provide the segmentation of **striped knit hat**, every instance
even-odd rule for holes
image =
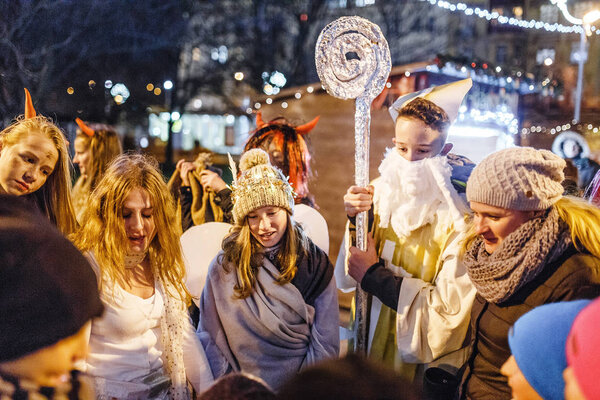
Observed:
[[[287,179],[279,169],[271,165],[269,160],[269,156],[263,149],[251,149],[244,153],[240,160],[240,167],[241,175],[232,186],[232,193],[234,205],[232,212],[236,224],[242,224],[247,214],[259,208],[267,206],[277,206],[285,209],[291,214],[293,213],[294,199],[294,192]]]

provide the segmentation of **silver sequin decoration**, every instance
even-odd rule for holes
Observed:
[[[324,88],[332,96],[343,99],[356,99],[355,120],[355,185],[365,187],[369,184],[369,147],[370,125],[370,107],[372,102],[384,88],[391,69],[391,59],[388,45],[379,27],[362,17],[354,16],[340,18],[326,26],[320,34],[316,44],[315,57],[317,71]],[[367,352],[367,296],[357,284],[356,298],[355,345],[357,351]],[[367,247],[366,236],[368,228],[368,212],[361,212],[356,217],[356,243],[358,248],[364,251]]]

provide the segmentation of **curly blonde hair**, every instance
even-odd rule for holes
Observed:
[[[94,135],[90,137],[82,131],[78,130],[75,140],[81,140],[86,149],[90,149],[90,167],[85,176],[80,176],[73,187],[73,199],[77,214],[82,212],[92,191],[93,191],[105,172],[110,162],[116,157],[122,153],[122,148],[117,134],[113,128],[103,124],[94,124],[89,127],[94,130]]]
[[[237,299],[243,299],[249,297],[254,290],[257,272],[262,266],[264,254],[264,247],[252,236],[246,215],[241,224],[234,225],[229,236],[224,239],[222,244],[223,252],[220,262],[227,273],[231,272],[229,266],[234,265],[237,274],[239,283],[235,285],[234,290]],[[281,285],[291,282],[297,271],[297,262],[301,255],[307,256],[309,243],[307,238],[301,227],[295,223],[288,212],[286,231],[281,240],[277,258],[280,274],[276,281]]]
[[[133,189],[139,188],[144,189],[149,195],[153,209],[153,216],[156,229],[156,234],[149,246],[149,257],[154,275],[162,281],[170,295],[187,302],[190,296],[184,284],[185,271],[180,243],[181,227],[177,222],[174,201],[158,168],[155,160],[142,155],[132,154],[123,154],[114,159],[109,165],[105,173],[90,196],[90,200],[82,215],[86,222],[71,239],[82,252],[92,251],[98,261],[102,275],[101,284],[107,276],[110,281],[126,286],[124,261],[127,250],[127,238],[123,216],[123,207],[126,199]]]
[[[14,145],[31,132],[37,131],[52,141],[58,152],[58,159],[53,171],[48,177],[43,186],[35,192],[23,196],[34,202],[39,208],[59,229],[63,234],[67,235],[75,231],[77,227],[71,195],[70,159],[68,153],[66,140],[62,131],[49,118],[40,115],[30,118],[18,117],[15,122],[0,132],[0,148],[6,148]]]

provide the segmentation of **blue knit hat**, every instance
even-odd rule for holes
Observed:
[[[588,300],[576,300],[578,301],[552,303],[543,305],[528,312],[519,318],[509,332],[508,340],[511,351],[522,374],[534,390],[545,400],[564,400],[564,381],[562,375],[563,371],[567,366],[565,347],[568,334],[575,318],[580,311],[592,301]],[[543,360],[543,366],[540,366],[540,360]]]

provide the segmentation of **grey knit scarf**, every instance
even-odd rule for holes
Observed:
[[[497,249],[491,254],[487,253],[482,237],[477,238],[467,250],[464,261],[467,271],[479,294],[488,301],[494,303],[501,303],[507,300],[519,289],[532,280],[542,271],[545,266],[558,258],[571,243],[570,231],[567,225],[560,219],[556,210],[552,207],[548,213],[526,222],[505,238]]]

